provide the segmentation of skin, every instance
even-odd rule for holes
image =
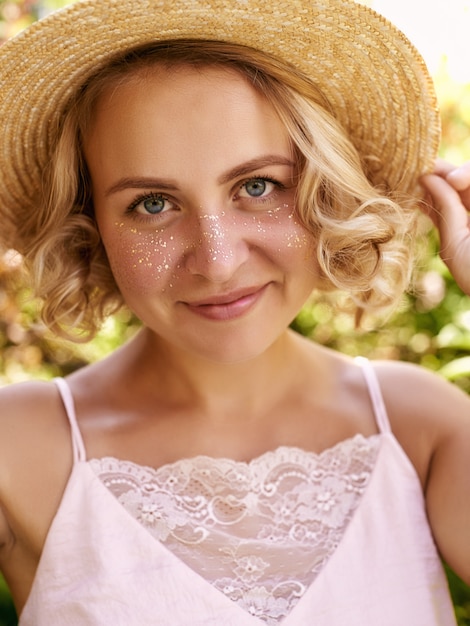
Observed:
[[[245,360],[268,349],[298,312],[317,282],[313,239],[297,221],[294,214],[295,162],[285,130],[269,106],[236,73],[213,69],[205,72],[177,69],[170,74],[159,72],[144,83],[135,80],[101,100],[85,151],[92,176],[96,218],[113,272],[126,302],[166,348],[226,362]],[[149,215],[145,204],[151,205],[160,212]],[[116,122],[110,126],[106,121],[111,118]]]
[[[92,178],[97,221],[115,277],[128,304],[145,323],[141,334],[107,358],[68,377],[88,457],[113,456],[152,467],[199,454],[248,460],[280,445],[298,446],[317,453],[361,432],[366,437],[378,432],[361,370],[352,360],[299,337],[286,328],[318,282],[313,239],[295,219],[294,203],[296,170],[286,132],[270,105],[233,71],[174,69],[132,78],[102,96],[84,149]],[[27,598],[48,531],[72,468],[70,432],[55,385],[37,382],[11,386],[0,391],[0,563],[20,612]],[[376,368],[394,433],[413,464],[425,492],[430,522],[441,552],[458,573],[470,583],[470,401],[462,392],[422,369],[399,363],[376,363]],[[447,195],[435,192],[436,205],[448,207]]]
[[[428,193],[428,199],[429,203],[425,211],[439,230],[441,242],[441,257],[448,266],[458,284],[465,293],[470,294],[470,273],[468,269],[470,265],[470,226],[468,210],[470,206],[470,162],[458,167],[439,159],[433,173],[422,178],[422,185]]]

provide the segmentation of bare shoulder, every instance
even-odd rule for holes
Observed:
[[[465,581],[470,585],[470,397],[455,386],[438,376],[419,367],[397,363],[378,363],[374,365],[378,375],[393,432],[415,466],[421,480],[426,501],[427,513],[434,537],[442,556]]]
[[[373,365],[379,379],[380,385],[392,426],[396,426],[400,430],[421,425],[429,427],[433,425],[434,433],[437,438],[451,432],[466,422],[469,415],[470,405],[470,397],[455,385],[450,383],[437,374],[419,366],[407,363],[392,361],[376,361]]]
[[[377,374],[392,429],[412,460],[416,459],[426,466],[426,471],[433,455],[440,444],[449,437],[461,435],[468,428],[470,415],[470,398],[455,385],[450,383],[437,374],[419,366],[401,362],[379,361],[374,363],[374,368]]]
[[[39,549],[61,496],[72,462],[72,453],[70,441],[70,432],[60,397],[54,384],[42,382],[28,382],[11,385],[0,389],[0,560],[4,561],[7,548],[12,545],[16,548],[23,542]],[[31,515],[33,509],[36,515]]]
[[[0,389],[0,456],[1,460],[10,458],[12,446],[18,451],[45,446],[53,443],[54,433],[51,428],[54,424],[63,423],[64,410],[55,384],[35,381],[10,385]]]

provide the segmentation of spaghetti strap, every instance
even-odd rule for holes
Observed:
[[[79,429],[76,416],[73,398],[69,387],[66,381],[62,378],[55,378],[53,381],[56,385],[59,391],[62,401],[64,405],[67,417],[70,424],[72,440],[74,463],[82,461],[86,461],[86,452],[82,436]]]
[[[380,387],[375,371],[369,360],[363,357],[356,357],[355,360],[361,367],[367,385],[371,400],[377,425],[381,433],[387,433],[391,432],[391,428]]]

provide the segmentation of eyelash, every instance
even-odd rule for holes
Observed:
[[[286,186],[278,180],[270,176],[256,176],[248,179],[242,182],[242,184],[238,186],[238,191],[240,190],[251,182],[258,181],[262,181],[273,184],[275,188],[274,193],[286,190]],[[265,203],[273,199],[272,193],[267,196],[265,197],[252,197],[252,201],[261,203]]]
[[[137,195],[126,210],[126,214],[132,214],[136,217],[143,218],[150,217],[153,219],[157,218],[165,212],[163,212],[153,214],[149,213],[148,215],[138,214],[135,209],[136,209],[138,205],[148,200],[155,201],[162,200],[171,202],[171,200],[162,194],[155,192],[150,192]]]
[[[135,219],[146,220],[151,219],[153,220],[158,219],[166,213],[165,211],[158,213],[145,215],[137,213],[136,209],[139,204],[148,200],[161,200],[171,202],[173,201],[163,194],[156,192],[150,192],[137,195],[126,210],[126,214],[131,214]],[[277,195],[277,192],[283,191],[287,189],[286,185],[285,185],[278,180],[270,176],[265,176],[262,175],[248,178],[238,185],[235,197],[237,197],[239,191],[245,187],[251,182],[258,181],[262,181],[273,184],[276,189],[272,192]],[[251,202],[263,204],[273,200],[273,196],[271,192],[267,197],[251,197]]]

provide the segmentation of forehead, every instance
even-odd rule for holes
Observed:
[[[230,166],[261,155],[290,152],[290,142],[283,124],[271,104],[236,70],[214,66],[198,68],[184,66],[172,67],[156,66],[149,70],[133,73],[118,83],[108,86],[97,101],[90,130],[85,142],[85,155],[94,176],[99,168],[104,172],[112,165],[129,173],[133,170],[160,170],[170,171],[186,176],[189,169],[202,175]]]
[[[91,129],[96,131],[98,126],[106,126],[132,122],[142,116],[154,125],[159,121],[163,131],[165,124],[175,120],[186,127],[193,125],[200,126],[204,117],[213,112],[214,116],[213,123],[223,118],[228,123],[236,121],[250,121],[270,123],[279,126],[281,122],[274,108],[264,95],[251,84],[245,76],[235,69],[213,65],[198,67],[183,65],[174,65],[168,66],[156,64],[150,67],[142,68],[130,72],[104,87],[95,101],[91,117]]]
[[[110,108],[121,98],[127,98],[133,93],[142,93],[148,88],[154,93],[158,91],[159,101],[168,93],[174,98],[183,92],[187,95],[191,92],[194,96],[199,89],[201,95],[216,92],[221,89],[225,93],[233,95],[239,94],[240,103],[247,100],[262,102],[268,104],[266,97],[249,80],[240,70],[230,67],[207,63],[195,66],[176,62],[169,63],[155,62],[150,65],[127,68],[123,73],[113,75],[102,79],[91,95],[91,106],[92,118],[103,108]]]

